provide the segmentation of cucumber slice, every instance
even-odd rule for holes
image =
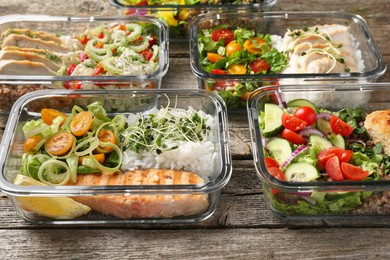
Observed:
[[[307,182],[316,180],[319,176],[319,174],[317,170],[313,165],[306,163],[294,163],[287,167],[285,171],[285,176],[287,181],[298,182]]]
[[[290,107],[295,107],[308,106],[312,108],[318,115],[319,111],[317,107],[310,101],[306,99],[295,99],[290,101],[286,104]]]
[[[291,156],[292,150],[290,143],[286,140],[282,138],[275,138],[268,142],[267,147],[269,151],[271,154],[279,164],[280,165],[284,162]]]
[[[317,128],[321,131],[327,135],[333,134],[333,132],[331,128],[330,123],[328,120],[321,118],[317,120]]]
[[[283,111],[279,106],[274,104],[268,103],[266,103],[264,109],[264,119],[263,117],[264,122],[264,126],[263,135],[266,137],[271,137],[276,135],[280,133],[280,132],[283,128],[282,121],[281,119],[284,112]]]
[[[321,150],[321,151],[331,147],[333,147],[332,143],[329,141],[317,135],[311,135],[309,139],[309,143],[313,146],[319,146]]]
[[[334,146],[341,148],[342,148],[344,151],[346,146],[344,138],[340,134],[334,135],[336,134],[332,134],[328,136],[329,139]]]

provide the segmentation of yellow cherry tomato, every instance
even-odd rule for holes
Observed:
[[[228,70],[229,74],[246,74],[247,70],[245,66],[241,64],[234,64],[230,66],[229,66]]]
[[[249,39],[244,42],[244,48],[251,54],[255,53],[259,53],[262,52],[262,45],[264,45],[268,46],[267,42],[264,39],[260,38],[251,38],[253,39]]]
[[[24,149],[26,153],[27,153],[33,149],[43,138],[39,136],[35,135],[30,137],[24,142]]]
[[[41,117],[44,122],[49,125],[50,125],[54,122],[52,121],[59,116],[61,116],[63,119],[61,123],[59,124],[61,125],[66,121],[67,117],[67,115],[55,109],[53,109],[45,108],[41,110]]]
[[[59,156],[65,155],[67,153],[71,150],[73,143],[74,140],[72,134],[69,132],[64,131],[56,133],[47,140],[45,145],[46,151],[52,155]]]
[[[104,130],[99,131],[98,136],[99,141],[104,142],[111,142],[109,143],[115,144],[116,142],[116,138],[114,134],[111,130],[106,129],[102,129]],[[106,151],[111,151],[114,149],[111,147],[103,147],[102,149]]]
[[[208,52],[207,55],[208,60],[213,63],[217,62],[219,60],[224,59],[224,57],[216,53]]]
[[[75,116],[70,124],[70,129],[72,133],[76,136],[82,136],[88,132],[92,125],[92,115],[90,112],[86,111],[82,111]]]
[[[232,41],[227,45],[226,46],[226,55],[230,57],[233,53],[237,52],[242,50],[243,48],[240,44],[234,41]]]

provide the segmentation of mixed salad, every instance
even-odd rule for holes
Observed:
[[[264,137],[265,164],[269,174],[280,181],[295,182],[331,182],[379,180],[386,178],[390,171],[390,157],[384,153],[382,145],[371,140],[363,123],[366,117],[366,113],[363,108],[353,109],[345,108],[338,111],[331,111],[317,108],[311,101],[304,99],[296,99],[287,103],[284,107],[271,103],[266,103],[259,116],[261,131]],[[372,195],[373,191],[332,191],[327,192],[319,191],[296,193],[282,191],[265,185],[265,191],[272,205],[278,212],[288,215],[312,215],[350,213],[357,209]]]
[[[229,29],[228,26],[220,26],[213,29],[204,29],[199,32],[198,39],[200,67],[207,73],[223,75],[228,74],[232,75],[259,74],[269,74],[280,73],[287,64],[287,58],[285,54],[274,48],[269,34],[264,35],[256,33],[254,30],[250,30],[243,28]],[[276,84],[276,82],[247,82],[243,83],[235,81],[219,80],[208,80],[206,88],[211,91],[215,91],[224,98],[229,108],[235,108],[244,107],[249,96],[254,90],[264,85]]]

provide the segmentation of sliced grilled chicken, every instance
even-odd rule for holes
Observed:
[[[168,218],[200,214],[206,211],[209,206],[208,195],[179,194],[177,195],[110,195],[82,196],[72,197],[77,201],[90,207],[96,211],[122,218]],[[183,184],[199,184],[204,183],[204,180],[194,173],[182,171],[155,169],[150,169],[146,170],[137,170],[124,173],[118,173],[114,175],[100,174],[79,175],[76,184],[69,184],[72,185],[94,186],[97,185],[160,185]]]
[[[38,54],[33,52],[28,52],[13,50],[1,50],[0,53],[0,60],[25,60],[34,62],[38,62],[42,63],[47,66],[50,70],[56,71],[60,69],[60,65],[58,64],[60,60],[57,61],[57,63],[47,58],[49,54],[49,53],[42,54]]]
[[[72,50],[69,49],[69,48],[62,45],[54,41],[45,41],[41,39],[37,38],[31,38],[27,36],[23,35],[13,34],[9,34],[11,35],[6,36],[2,43],[2,48],[6,47],[7,46],[14,46],[24,48],[31,48],[42,49],[46,50],[50,52],[59,53],[66,53]]]
[[[56,72],[47,67],[46,65],[40,62],[36,62],[24,60],[0,60],[0,74],[5,75],[42,75],[55,76]]]
[[[14,29],[9,29],[5,31],[1,34],[1,40],[3,40],[8,36],[12,34],[24,35],[30,38],[38,38],[44,41],[52,41],[58,43],[56,44],[61,44],[62,42],[59,37],[40,31],[38,31],[26,29],[12,28]]]
[[[324,58],[317,59],[309,63],[307,67],[307,73],[344,73],[346,68],[345,65],[335,61],[335,60],[328,57],[322,57]]]

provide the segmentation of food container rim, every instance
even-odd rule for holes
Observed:
[[[374,40],[367,23],[361,15],[344,12],[332,11],[323,12],[325,11],[270,11],[266,12],[235,13],[201,14],[190,20],[189,33],[190,37],[189,42],[190,46],[191,68],[194,74],[198,77],[205,80],[239,80],[245,82],[251,82],[269,81],[274,79],[295,78],[313,80],[351,80],[365,78],[378,78],[386,72],[387,64],[377,45]],[[207,73],[200,67],[198,45],[198,24],[203,21],[208,19],[217,20],[227,18],[231,20],[244,17],[250,18],[282,19],[287,20],[291,18],[307,18],[330,17],[334,17],[346,19],[353,21],[358,24],[367,43],[376,58],[377,64],[375,70],[360,73],[356,72],[348,73],[300,73],[256,74],[232,75],[224,75]]]
[[[28,76],[24,75],[0,75],[0,83],[5,84],[7,83],[20,84],[26,83],[26,81],[32,81],[35,83],[46,84],[50,84],[54,82],[67,81],[84,81],[99,82],[136,81],[155,80],[160,79],[167,73],[169,65],[169,42],[168,25],[164,20],[151,16],[70,16],[66,16],[19,14],[8,15],[0,16],[0,25],[15,22],[20,22],[53,23],[58,22],[83,23],[124,21],[133,22],[145,22],[155,24],[159,29],[159,45],[160,49],[159,56],[159,68],[153,74],[133,76],[89,76],[48,76],[34,75]]]
[[[0,190],[10,195],[25,196],[32,195],[49,196],[85,195],[108,194],[142,194],[146,195],[159,194],[199,194],[210,193],[221,189],[229,182],[232,172],[232,167],[231,156],[229,146],[229,135],[228,130],[226,106],[223,100],[217,95],[209,91],[197,89],[195,90],[173,89],[165,90],[143,90],[115,89],[113,90],[41,90],[28,93],[19,98],[12,107],[0,146],[0,186]],[[39,186],[26,186],[15,185],[7,181],[4,176],[4,172],[5,164],[12,140],[14,131],[17,125],[23,105],[34,99],[41,98],[72,96],[73,97],[92,96],[103,96],[108,94],[113,95],[129,95],[133,96],[142,95],[159,96],[163,95],[180,96],[184,98],[191,96],[207,97],[216,109],[216,124],[218,125],[219,139],[218,145],[221,156],[221,170],[216,178],[203,184],[191,185],[132,185],[110,186],[40,186],[39,189],[30,188]]]
[[[248,118],[250,131],[254,162],[256,173],[260,180],[265,182],[273,187],[284,191],[293,192],[326,191],[345,191],[368,190],[378,190],[389,189],[390,182],[382,180],[376,181],[343,181],[321,182],[295,182],[281,181],[272,176],[268,171],[264,162],[263,143],[262,144],[263,137],[260,132],[259,122],[258,117],[260,112],[257,108],[259,101],[262,97],[272,93],[276,96],[279,102],[282,102],[280,98],[281,93],[296,93],[297,91],[306,92],[344,92],[359,92],[390,91],[390,82],[383,82],[379,83],[360,83],[342,84],[294,85],[286,85],[262,87],[253,92],[248,99],[247,106]]]
[[[230,11],[235,12],[239,10],[249,10],[247,9],[256,10],[262,10],[269,9],[276,4],[277,0],[265,0],[259,3],[235,4],[223,3],[225,4],[198,4],[194,5],[184,4],[175,4],[153,5],[128,5],[121,2],[117,0],[109,0],[109,3],[115,7],[120,8],[141,10],[160,11],[175,11],[182,8],[193,10],[211,10],[226,11]]]

